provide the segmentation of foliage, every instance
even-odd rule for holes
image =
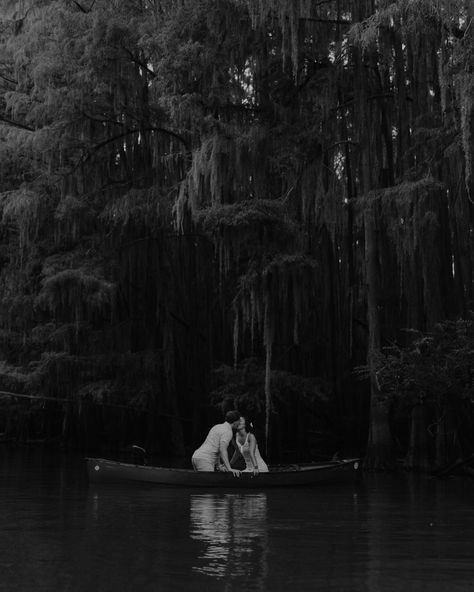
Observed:
[[[265,394],[264,385],[265,369],[257,359],[251,358],[240,361],[235,367],[223,365],[216,369],[214,373],[215,386],[211,393],[211,398],[214,404],[219,405],[224,411],[230,409],[237,409],[251,417],[262,417],[265,412]],[[283,371],[272,371],[271,378],[271,385],[273,396],[273,413],[278,413],[282,409],[293,404],[299,397],[309,402],[318,404],[321,412],[327,413],[327,410],[323,411],[328,402],[327,385],[317,378],[307,378]]]
[[[0,359],[8,360],[7,374],[21,373],[39,396],[66,390],[77,410],[85,399],[147,409],[145,432],[151,437],[162,432],[190,446],[194,433],[183,429],[184,417],[192,417],[209,404],[208,393],[213,368],[223,368],[243,401],[265,411],[268,432],[273,409],[303,392],[317,399],[314,384],[324,385],[333,406],[345,417],[355,413],[354,427],[369,423],[352,399],[352,368],[368,360],[373,378],[382,340],[407,345],[401,327],[411,326],[430,341],[429,351],[444,351],[433,327],[445,319],[465,317],[473,301],[472,118],[472,17],[461,0],[383,2],[263,0],[110,1],[8,0],[0,8]],[[69,408],[64,408],[61,434],[76,438]],[[81,405],[81,434],[98,418]],[[410,351],[411,367],[423,369],[425,360]],[[244,388],[233,372],[246,373],[253,386]],[[229,392],[222,383],[214,400],[225,401]],[[112,410],[103,412],[114,426]]]
[[[378,377],[382,391],[396,398],[407,397],[413,402],[419,401],[449,399],[455,405],[456,399],[474,401],[474,376],[473,372],[474,348],[474,320],[459,320],[457,321],[446,321],[437,325],[431,333],[412,332],[412,342],[408,347],[387,349],[379,361]]]

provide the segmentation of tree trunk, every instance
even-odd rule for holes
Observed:
[[[393,444],[388,423],[388,401],[381,397],[376,374],[377,362],[380,352],[380,315],[378,306],[379,290],[379,273],[377,242],[377,231],[375,215],[375,205],[372,200],[366,205],[364,215],[365,251],[365,265],[367,296],[367,313],[368,331],[367,360],[370,376],[370,415],[369,434],[366,454],[364,465],[367,470],[384,470],[394,468]],[[361,107],[362,115],[361,122],[361,140],[362,144],[361,165],[362,189],[366,196],[374,186],[374,178],[376,174],[371,159],[370,115],[367,105],[367,89],[361,88]]]
[[[381,396],[376,374],[376,366],[378,355],[380,351],[380,335],[379,314],[377,302],[378,284],[378,277],[376,245],[376,236],[373,206],[368,206],[365,213],[365,244],[367,287],[367,310],[369,334],[367,359],[370,375],[370,398],[371,396],[369,434],[364,466],[368,470],[389,470],[395,467],[393,444],[388,421],[389,401]]]
[[[439,420],[436,434],[435,457],[435,464],[437,468],[443,468],[455,461],[457,458],[462,457],[462,453],[459,442],[457,429],[452,407],[450,406],[448,402],[444,402],[441,408],[441,416]]]
[[[411,412],[410,425],[410,438],[408,451],[405,460],[404,465],[406,469],[413,470],[428,471],[430,468],[430,463],[428,453],[427,432],[426,425],[425,406],[421,403],[417,403],[413,408]]]

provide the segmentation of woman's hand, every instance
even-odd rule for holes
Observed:
[[[232,472],[233,476],[236,477],[240,477],[241,473],[241,471],[240,470],[232,469],[229,471]]]
[[[258,467],[254,467],[253,471],[253,475],[256,476],[259,474],[259,471]]]

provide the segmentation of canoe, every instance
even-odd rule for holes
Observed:
[[[226,472],[198,472],[188,469],[169,468],[144,465],[130,464],[111,460],[96,458],[86,458],[89,481],[95,483],[114,483],[137,482],[160,485],[194,487],[260,488],[275,487],[289,487],[354,481],[359,469],[360,459],[352,459],[283,467],[270,468],[270,472],[256,475],[249,473],[241,473],[240,478]]]

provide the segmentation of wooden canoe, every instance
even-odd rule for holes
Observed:
[[[198,472],[188,469],[169,468],[130,464],[110,460],[95,458],[86,458],[89,480],[94,483],[111,483],[140,482],[160,485],[216,488],[220,487],[235,488],[248,488],[289,487],[354,481],[358,471],[360,463],[359,459],[351,459],[321,463],[314,463],[303,465],[292,465],[285,468],[278,467],[267,473],[262,473],[256,476],[250,473],[241,473],[240,478],[226,472]]]

